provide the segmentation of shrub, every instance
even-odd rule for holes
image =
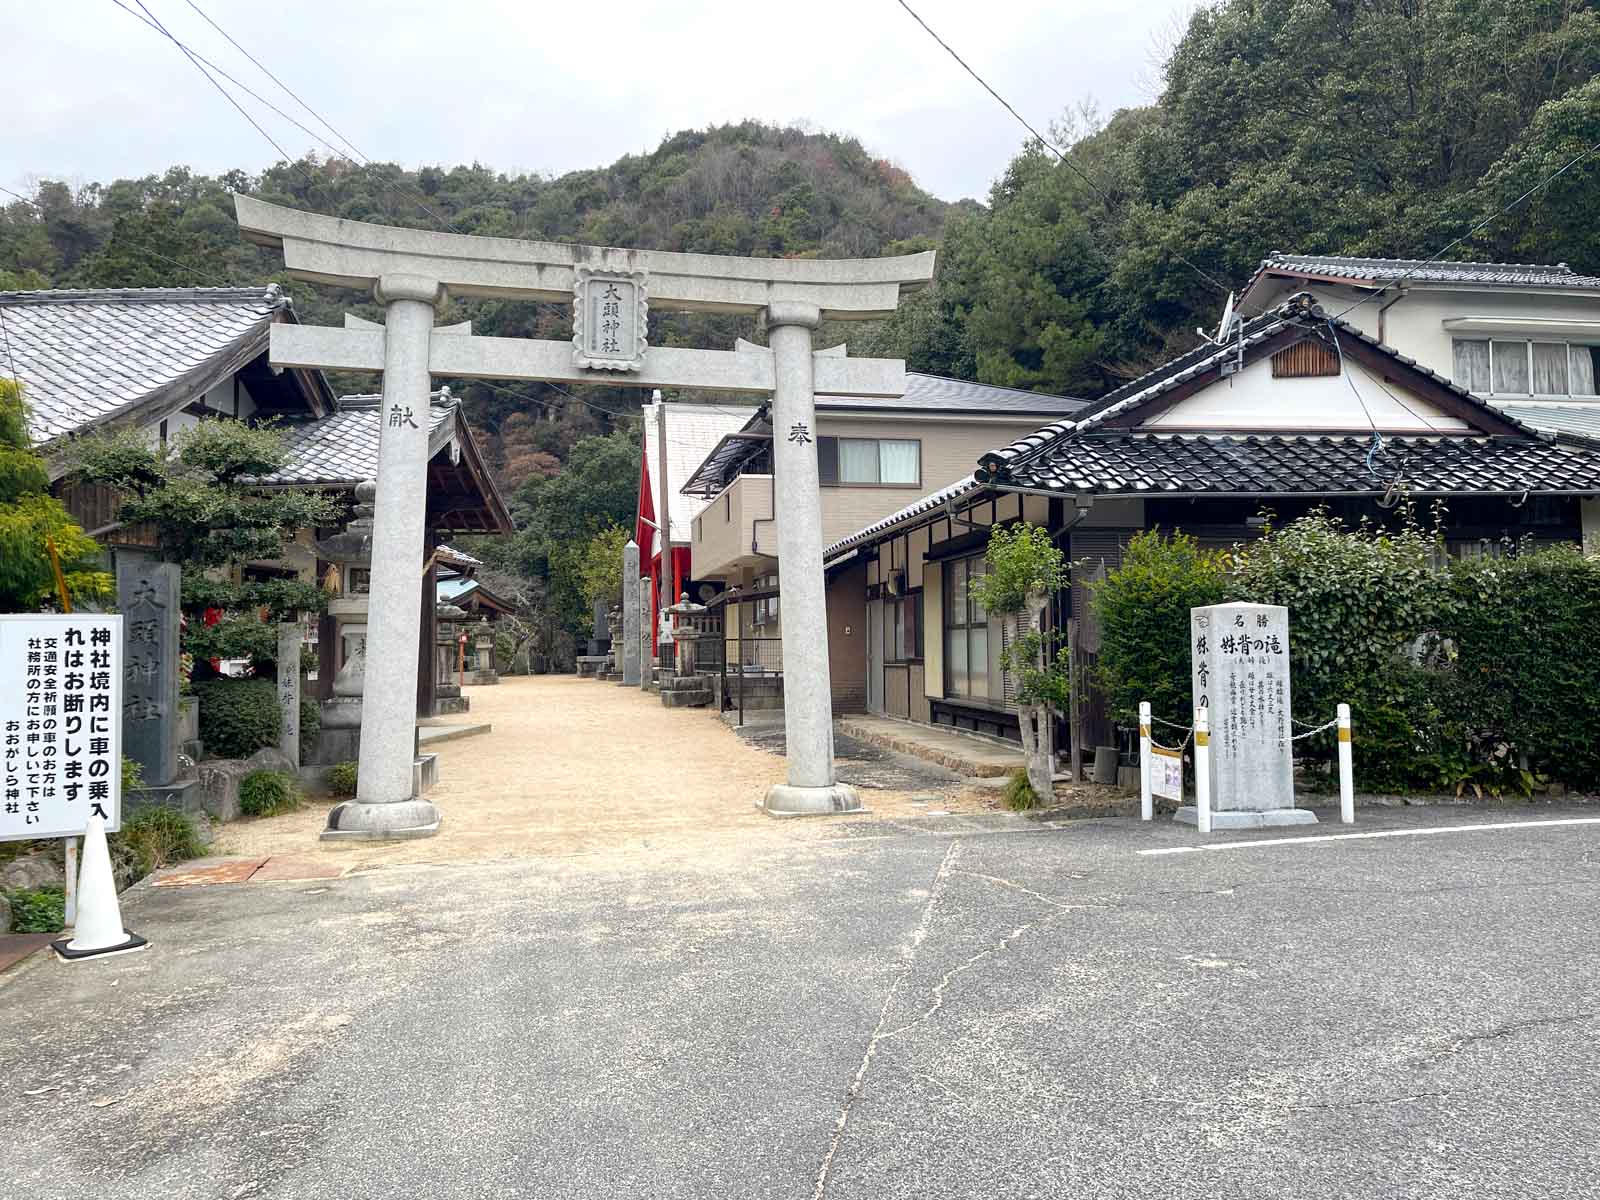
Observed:
[[[65,896],[63,888],[43,887],[35,889],[16,889],[5,893],[11,905],[12,921],[12,933],[55,933],[65,928]]]
[[[1574,547],[1562,546],[1519,553],[1511,558],[1467,560],[1453,565],[1450,579],[1452,600],[1445,625],[1454,653],[1451,706],[1479,768],[1471,779],[1491,792],[1528,790],[1535,775],[1547,775],[1579,787],[1600,786],[1600,739],[1595,736],[1600,694],[1600,560],[1585,557]]]
[[[211,680],[195,686],[200,701],[200,735],[209,755],[221,758],[246,759],[258,750],[278,744],[280,725],[279,707],[274,683],[269,680],[254,679],[240,680]]]
[[[299,739],[302,763],[315,744],[320,733],[321,721],[320,705],[317,701],[303,698],[300,703],[299,726]]]
[[[1026,769],[1018,768],[1011,772],[1001,795],[1001,801],[1005,808],[1014,811],[1021,811],[1033,808],[1040,803],[1040,797],[1031,784]]]
[[[1094,602],[1101,624],[1100,676],[1117,719],[1127,721],[1140,699],[1151,699],[1157,715],[1186,722],[1191,690],[1187,608],[1227,598],[1286,605],[1290,611],[1293,710],[1301,722],[1322,724],[1342,701],[1353,708],[1355,773],[1363,789],[1529,793],[1548,777],[1583,788],[1600,786],[1600,740],[1593,736],[1600,693],[1600,562],[1571,547],[1512,547],[1509,556],[1440,562],[1437,532],[1423,530],[1408,513],[1399,529],[1347,528],[1320,510],[1266,535],[1228,558],[1201,554],[1188,539],[1143,533],[1132,540],[1123,565],[1096,588]],[[1296,747],[1306,766],[1327,771],[1333,752],[1332,739],[1316,738]]]
[[[119,875],[128,875],[130,883],[161,867],[203,856],[206,851],[193,820],[185,814],[174,809],[152,805],[138,808],[125,815],[122,830],[109,836],[110,850]]]
[[[339,763],[331,768],[328,775],[328,782],[331,792],[337,796],[352,797],[356,795],[358,779],[358,763],[354,760]]]
[[[1094,586],[1091,603],[1102,636],[1097,665],[1097,681],[1106,696],[1113,718],[1129,725],[1136,721],[1139,702],[1150,701],[1154,715],[1187,726],[1193,716],[1189,639],[1191,608],[1222,602],[1227,587],[1223,556],[1201,549],[1192,537],[1181,534],[1165,536],[1157,529],[1134,535],[1124,551],[1122,565]]]
[[[136,761],[124,756],[121,760],[121,783],[122,793],[125,798],[131,792],[143,788],[142,766]]]
[[[241,811],[247,816],[264,817],[294,810],[299,807],[303,798],[296,780],[285,772],[258,770],[247,775],[241,780],[239,790]]]

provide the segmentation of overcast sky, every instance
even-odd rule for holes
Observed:
[[[625,153],[650,151],[670,132],[751,117],[851,134],[942,198],[982,197],[1027,135],[893,0],[670,0],[272,0],[194,0],[199,6],[368,156],[413,166],[478,161],[502,171],[552,173],[607,164]],[[7,45],[0,89],[11,115],[0,135],[0,184],[24,188],[38,177],[106,181],[186,164],[199,173],[261,168],[279,157],[172,44],[106,0],[0,0]],[[1155,51],[1194,0],[910,0],[926,21],[1029,120],[1040,127],[1090,96],[1105,113],[1152,98]],[[314,124],[182,0],[143,0],[177,37],[313,128]],[[241,99],[289,153],[326,148],[245,98]]]

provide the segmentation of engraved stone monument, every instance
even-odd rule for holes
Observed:
[[[277,695],[280,711],[279,748],[296,767],[300,764],[300,661],[303,638],[303,627],[297,622],[284,622],[279,624],[277,634]]]
[[[152,790],[171,786],[179,774],[179,603],[180,569],[176,565],[126,553],[117,556],[117,601],[124,618],[123,754],[141,765],[144,788]]]
[[[1288,609],[1284,607],[1240,602],[1191,609],[1192,684],[1194,708],[1208,708],[1210,729],[1210,789],[1213,829],[1316,823],[1313,812],[1294,808]],[[1177,820],[1195,823],[1194,807],[1180,808]]]
[[[623,618],[622,681],[625,686],[639,687],[641,670],[640,623],[641,613],[639,579],[640,573],[639,548],[631,538],[623,549]]]

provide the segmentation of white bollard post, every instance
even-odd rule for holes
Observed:
[[[1341,823],[1353,824],[1355,820],[1354,807],[1352,731],[1350,706],[1341,702],[1337,707],[1337,746],[1341,811]]]
[[[1149,702],[1140,702],[1139,709],[1140,768],[1141,820],[1150,822],[1153,818],[1153,801],[1151,781],[1151,706]]]
[[[1200,833],[1209,834],[1212,828],[1209,765],[1209,730],[1208,707],[1203,706],[1195,711],[1194,720],[1195,760],[1195,781],[1197,828]]]

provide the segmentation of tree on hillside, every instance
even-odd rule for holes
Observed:
[[[588,614],[584,572],[585,555],[592,539],[604,530],[630,525],[636,512],[640,454],[637,425],[602,437],[591,437],[576,444],[559,474],[528,479],[513,497],[512,509],[520,532],[511,539],[497,539],[484,547],[499,567],[545,582],[547,603],[554,618],[575,634],[584,628]]]
[[[1191,348],[1196,325],[1213,326],[1223,301],[1272,250],[1426,258],[1508,204],[1600,137],[1600,13],[1572,0],[1479,0],[1472,4],[1418,4],[1410,0],[1227,0],[1197,9],[1165,66],[1165,87],[1155,106],[1123,112],[1069,140],[1070,166],[1036,144],[1024,148],[994,187],[987,210],[949,223],[938,285],[942,320],[923,323],[906,348],[912,362],[959,337],[980,379],[1050,390],[1096,391],[1115,385],[1175,350]],[[1600,194],[1600,159],[1590,159],[1452,251],[1452,257],[1571,262],[1579,270],[1600,271],[1600,240],[1589,217]]]
[[[50,544],[55,546],[69,595],[76,601],[109,597],[113,585],[109,574],[98,570],[99,546],[74,522],[64,506],[50,494],[49,477],[42,459],[31,449],[22,392],[14,380],[0,378],[0,612],[34,612],[56,595],[55,567],[50,558]]]

